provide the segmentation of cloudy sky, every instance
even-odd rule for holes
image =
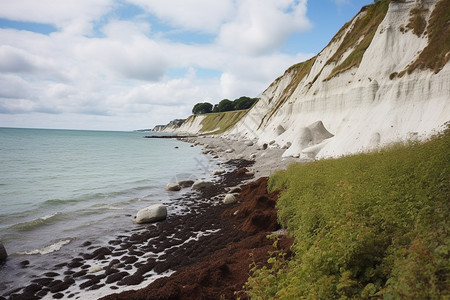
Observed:
[[[206,101],[216,103],[225,98],[234,99],[243,96],[257,97],[287,68],[320,52],[343,24],[348,21],[365,5],[374,2],[366,0],[93,0],[0,0],[0,127],[64,128],[69,129],[126,130],[149,128],[176,118],[186,118],[195,103]]]

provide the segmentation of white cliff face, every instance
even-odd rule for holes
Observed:
[[[181,134],[198,134],[202,129],[203,125],[201,124],[202,122],[206,117],[205,115],[191,115],[181,126],[176,128],[172,127],[167,127],[162,131],[167,132]]]
[[[409,22],[411,9],[417,6],[418,1],[411,1],[391,2],[387,13],[377,30],[359,65],[326,80],[335,66],[343,62],[353,49],[346,51],[336,63],[327,63],[339,47],[345,36],[352,28],[357,19],[362,17],[366,12],[360,13],[344,31],[342,35],[327,46],[316,58],[308,74],[296,85],[292,86],[296,70],[290,70],[272,84],[263,94],[260,100],[243,119],[224,135],[230,138],[241,138],[257,140],[259,144],[268,143],[273,140],[281,147],[291,145],[282,156],[296,156],[314,158],[335,157],[370,150],[394,142],[414,138],[423,139],[443,129],[444,124],[450,120],[450,67],[448,63],[436,74],[431,70],[416,70],[401,77],[394,75],[406,69],[418,56],[428,43],[427,35],[418,36],[411,30],[405,30]],[[420,1],[425,9],[424,18],[428,20],[438,0]]]

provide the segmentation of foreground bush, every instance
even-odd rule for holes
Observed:
[[[295,255],[288,261],[275,251],[269,262],[270,268],[253,269],[247,284],[249,295],[256,299],[280,298],[285,299],[371,299],[375,298],[394,299],[440,299],[450,297],[449,219],[450,179],[450,130],[423,144],[415,143],[396,145],[378,152],[291,166],[287,170],[278,172],[270,178],[269,187],[271,191],[280,189],[284,191],[278,202],[278,219],[296,239],[292,249]]]

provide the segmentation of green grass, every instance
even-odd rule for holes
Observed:
[[[200,116],[207,116],[201,123],[202,127],[201,132],[208,132],[208,134],[217,134],[222,133],[233,127],[241,118],[247,114],[248,110],[237,110],[239,111],[234,111],[215,113],[204,114]]]
[[[423,8],[423,5],[421,4],[411,10],[410,14],[410,18],[409,22],[407,26],[408,29],[412,29],[414,34],[415,34],[419,37],[422,35],[425,30],[427,24],[425,18],[424,20],[423,14],[427,12],[427,10]]]
[[[254,269],[246,285],[253,299],[441,299],[450,299],[450,239],[448,235],[450,228],[450,129],[445,132],[422,144],[414,142],[392,146],[377,152],[290,166],[287,170],[277,172],[269,179],[269,190],[284,190],[277,204],[279,221],[295,239],[292,249],[294,256],[288,261],[277,252],[269,261],[270,268]]]
[[[398,77],[402,77],[407,71],[408,75],[417,69],[429,69],[437,73],[441,70],[450,59],[450,0],[441,0],[436,5],[432,13],[426,30],[428,35],[428,44],[420,54],[415,62],[410,65],[407,69],[399,73]]]

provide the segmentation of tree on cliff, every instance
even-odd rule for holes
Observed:
[[[231,111],[234,110],[234,106],[233,101],[227,99],[223,99],[223,100],[219,102],[218,107],[219,112]]]
[[[241,110],[248,109],[259,99],[257,98],[252,98],[244,96],[241,97],[233,101],[235,111],[236,110]]]
[[[202,102],[204,103],[199,103],[195,104],[192,110],[192,113],[195,114],[204,114],[212,112],[213,106],[212,104],[207,102]]]

